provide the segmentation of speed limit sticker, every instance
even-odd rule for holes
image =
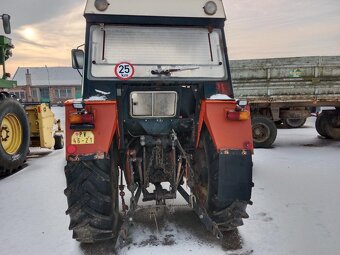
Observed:
[[[133,77],[134,73],[134,69],[133,65],[127,62],[121,62],[116,65],[114,70],[116,75],[118,79],[123,80],[127,80]]]

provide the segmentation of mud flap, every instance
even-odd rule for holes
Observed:
[[[254,185],[252,181],[252,159],[250,151],[232,150],[222,152],[218,155],[219,159],[213,162],[220,164],[215,169],[219,169],[217,175],[218,180],[218,184],[216,198],[218,200],[218,204],[222,207],[228,206],[235,201],[250,201],[252,188]]]

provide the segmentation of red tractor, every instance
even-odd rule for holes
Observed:
[[[69,207],[66,212],[71,218],[69,229],[73,231],[73,237],[81,242],[93,242],[112,238],[124,232],[126,223],[119,229],[119,194],[124,198],[124,182],[131,193],[131,202],[128,208],[122,198],[122,209],[126,218],[131,220],[141,196],[143,201],[156,201],[157,206],[165,206],[167,199],[175,199],[178,193],[188,202],[208,229],[218,237],[222,237],[224,231],[232,230],[243,224],[242,219],[247,218],[246,205],[251,204],[252,176],[252,155],[253,149],[251,123],[249,108],[246,102],[234,100],[224,31],[225,15],[222,1],[190,0],[161,1],[157,0],[141,1],[134,0],[122,1],[88,0],[84,16],[87,22],[85,48],[72,50],[73,67],[83,70],[83,98],[66,102],[66,164],[65,171],[67,182],[66,194]],[[183,188],[184,182],[190,187],[190,192]]]

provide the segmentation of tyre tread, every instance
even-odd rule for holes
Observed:
[[[13,114],[17,117],[20,122],[22,129],[22,142],[20,146],[15,155],[15,158],[5,152],[5,151],[0,144],[0,176],[5,176],[9,175],[18,170],[20,170],[26,159],[29,149],[30,137],[28,120],[25,111],[20,103],[12,98],[1,97],[0,102],[0,124],[7,114]]]
[[[104,159],[102,160],[72,162],[69,161],[65,167],[65,173],[67,182],[67,186],[64,192],[67,197],[69,206],[66,212],[70,217],[69,229],[73,231],[73,238],[82,243],[91,243],[112,238],[117,234],[115,224],[118,213],[113,210],[112,201],[113,189],[112,191],[111,168],[111,159]]]

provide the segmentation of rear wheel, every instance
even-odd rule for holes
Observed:
[[[275,124],[270,118],[262,116],[256,116],[252,118],[252,130],[254,147],[257,148],[269,148],[274,142],[276,138],[277,134],[277,129]]]
[[[290,128],[298,128],[302,127],[305,123],[306,122],[306,118],[302,118],[300,119],[285,119],[283,120],[285,125],[289,127]]]
[[[21,105],[15,100],[11,98],[5,98],[0,101],[0,133],[0,175],[8,174],[22,166],[26,158],[28,152],[29,146],[29,127],[28,122],[25,111]]]
[[[246,211],[247,202],[241,199],[242,195],[239,196],[239,199],[235,199],[227,201],[221,201],[217,200],[219,171],[219,154],[216,150],[212,140],[207,130],[203,129],[201,133],[200,142],[195,154],[195,162],[194,166],[195,176],[195,183],[193,191],[200,207],[205,209],[209,216],[219,227],[220,231],[228,231],[236,229],[239,226],[243,225],[243,221],[242,218],[248,218]],[[229,183],[233,182],[232,175],[228,181]],[[237,181],[235,178],[234,183],[238,186]],[[243,179],[240,175],[238,179]],[[233,194],[235,190],[229,192]],[[227,168],[222,170],[227,171]],[[238,188],[242,189],[240,185]]]
[[[94,160],[74,162],[68,162],[65,168],[65,172],[67,183],[67,187],[64,192],[67,197],[69,207],[66,212],[70,217],[70,222],[69,229],[73,231],[73,238],[82,243],[93,243],[99,241],[113,238],[117,235],[118,229],[119,212],[118,195],[118,177],[117,154],[116,148],[111,151],[110,159]]]

